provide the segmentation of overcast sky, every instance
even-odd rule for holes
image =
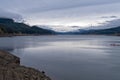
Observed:
[[[77,26],[84,27],[92,25],[98,25],[98,23],[101,23],[107,20],[111,20],[118,19],[120,16],[120,0],[1,0],[0,3],[0,17],[9,17],[15,19],[15,20],[20,21],[24,18],[30,25],[63,25],[65,26],[52,27],[55,29],[62,29],[69,30],[74,28],[72,27],[63,27],[66,26]]]

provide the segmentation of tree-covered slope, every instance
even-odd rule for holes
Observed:
[[[54,31],[49,30],[40,28],[36,26],[30,26],[24,23],[22,23],[14,22],[14,20],[6,18],[0,18],[0,33],[3,34],[7,33],[8,34],[14,34],[12,33],[17,34],[41,34],[39,35],[44,34],[54,34]]]
[[[98,34],[111,35],[120,35],[120,26],[118,27],[106,29],[94,30],[88,30],[81,33],[83,34]]]

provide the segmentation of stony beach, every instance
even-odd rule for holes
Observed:
[[[20,65],[20,58],[13,55],[6,51],[0,50],[0,80],[52,80],[47,76],[46,76],[44,71],[40,71],[33,68],[31,68]]]

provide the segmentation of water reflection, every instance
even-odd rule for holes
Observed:
[[[22,64],[26,64],[25,65],[34,67],[41,70],[46,70],[44,71],[54,79],[52,80],[120,80],[120,68],[119,70],[120,64],[120,50],[120,46],[112,46],[109,44],[119,44],[120,40],[120,37],[112,36],[42,36],[38,37],[34,36],[31,36],[27,37],[22,37],[4,38],[0,39],[0,47],[3,48],[9,48],[13,49],[11,52],[16,55],[20,57],[21,59]]]

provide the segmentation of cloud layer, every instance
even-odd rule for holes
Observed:
[[[120,4],[120,0],[33,0],[35,1],[31,0],[2,0],[0,4],[2,10],[0,10],[0,16],[3,16],[12,18],[20,20],[24,17],[27,22],[32,25],[36,24],[39,25],[64,25],[69,27],[63,27],[57,28],[55,29],[59,29],[63,30],[65,28],[66,30],[70,28],[72,29],[73,28],[68,26],[78,26],[83,27],[92,25],[91,24],[96,26],[98,23],[102,23],[107,20],[112,20],[120,17],[120,9],[119,11]],[[20,15],[19,15],[14,13],[19,13]],[[53,27],[54,29],[56,28],[54,27]],[[22,15],[22,17],[20,16],[21,15]]]
[[[22,16],[16,13],[14,13],[0,9],[0,17],[3,18],[9,18],[13,19],[18,22],[21,22],[23,20]]]

